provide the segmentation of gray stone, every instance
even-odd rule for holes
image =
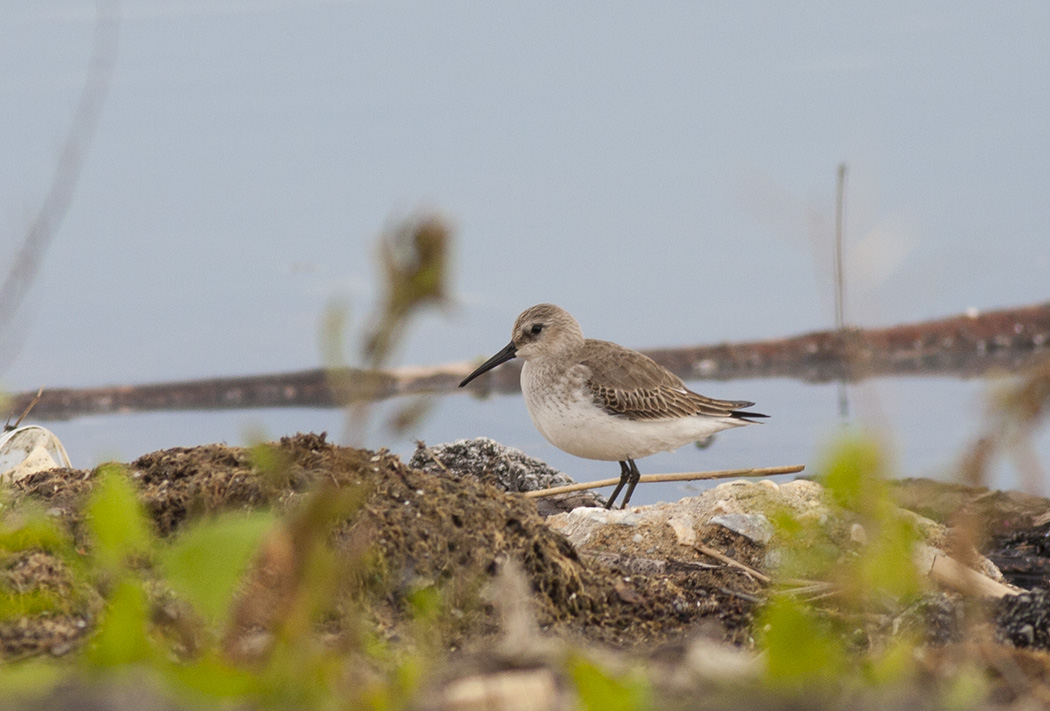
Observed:
[[[774,526],[764,514],[736,514],[723,514],[712,517],[707,523],[714,525],[718,525],[747,538],[752,541],[761,545],[767,545],[775,533]]]

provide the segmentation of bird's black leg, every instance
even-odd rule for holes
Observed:
[[[606,509],[610,509],[614,502],[626,483],[628,482],[631,476],[631,470],[626,461],[620,461],[619,463],[621,467],[621,478],[610,498],[607,500]]]
[[[634,490],[640,479],[641,475],[635,463],[632,459],[628,459],[627,462],[629,466],[629,483],[620,509],[625,509],[632,495]],[[621,485],[623,484],[623,480],[621,480]]]

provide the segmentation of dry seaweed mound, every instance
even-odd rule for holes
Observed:
[[[447,582],[455,580],[468,582],[479,576],[493,576],[503,561],[512,556],[523,565],[546,621],[591,614],[604,605],[609,590],[584,567],[566,539],[547,528],[531,502],[471,479],[436,476],[406,467],[395,456],[387,458],[370,483],[370,491],[361,511],[346,532],[345,539],[365,534],[393,579]]]
[[[994,613],[998,638],[1015,646],[1023,648],[1050,649],[1050,594],[1045,590],[1037,589],[1014,596],[1008,596],[998,601]]]
[[[387,579],[404,581],[404,592],[416,581],[472,585],[491,578],[505,559],[514,558],[522,565],[533,594],[534,607],[541,627],[566,629],[592,640],[630,646],[664,640],[711,615],[734,629],[724,631],[730,639],[742,639],[750,622],[751,601],[728,597],[719,587],[692,575],[639,575],[593,559],[581,559],[565,537],[547,527],[533,500],[510,494],[470,476],[433,474],[405,466],[392,456],[371,483],[371,491],[359,516],[342,536],[349,551],[356,547],[350,541],[365,533],[384,564]],[[491,610],[486,610],[472,632],[486,632],[494,630]]]
[[[269,449],[269,467],[260,467],[259,454],[250,449],[217,444],[188,448],[180,447],[148,453],[124,467],[139,490],[141,499],[159,534],[166,537],[188,519],[231,510],[247,510],[286,505],[299,497],[320,477],[328,476],[332,463],[325,456],[332,448],[323,435],[308,434],[284,438]],[[78,534],[82,508],[97,478],[98,469],[92,471],[58,468],[33,474],[14,483],[11,492],[14,506],[24,501],[40,502]]]
[[[337,446],[327,442],[324,434],[300,434],[260,448],[247,449],[216,444],[166,450],[144,455],[125,467],[159,535],[169,537],[194,518],[227,511],[267,509],[280,513],[287,522],[320,486],[363,492],[359,503],[346,518],[332,523],[327,540],[346,570],[362,562],[361,550],[368,550],[369,592],[370,616],[392,635],[411,612],[405,601],[412,591],[429,585],[441,591],[458,622],[447,630],[451,644],[496,630],[496,616],[482,592],[504,561],[514,559],[522,565],[532,596],[532,608],[541,627],[566,630],[590,639],[626,646],[662,641],[711,616],[722,623],[725,636],[738,641],[746,637],[752,602],[719,591],[725,581],[704,581],[688,575],[643,575],[595,559],[581,559],[565,538],[547,527],[532,500],[508,493],[468,476],[445,476],[410,468],[392,454]],[[87,552],[81,513],[99,472],[58,469],[33,475],[11,486],[12,507],[36,506],[63,523]],[[63,651],[90,631],[98,592],[79,590],[74,597],[81,601],[62,634],[52,634],[46,643],[33,642],[43,625],[54,623],[55,615],[24,615],[0,629],[0,654],[21,656],[46,651]],[[5,567],[23,588],[52,585],[63,575],[60,560],[36,561],[36,570],[54,572],[35,581],[19,573],[27,563],[9,557]]]
[[[0,567],[0,588],[9,593],[11,599],[47,601],[47,611],[32,615],[27,609],[22,615],[6,615],[0,621],[0,659],[9,660],[39,655],[43,653],[60,656],[71,650],[81,641],[101,606],[101,599],[96,592],[76,579],[62,560],[53,554],[38,550],[27,550],[8,555]]]

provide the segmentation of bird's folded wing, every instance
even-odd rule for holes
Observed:
[[[753,405],[749,401],[728,401],[709,398],[688,390],[679,378],[643,354],[611,343],[587,340],[581,355],[581,365],[587,368],[586,386],[598,405],[610,413],[633,419],[648,420],[669,419],[697,415],[716,417],[733,417],[735,411]],[[593,347],[600,343],[600,348]]]

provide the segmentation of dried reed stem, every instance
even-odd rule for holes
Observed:
[[[703,472],[671,473],[642,475],[638,483],[645,483],[752,477],[761,477],[782,474],[796,473],[804,470],[804,465],[726,470]],[[621,481],[618,477],[591,482],[584,482],[534,491],[524,492],[524,496],[528,498],[542,497],[616,485]]]

